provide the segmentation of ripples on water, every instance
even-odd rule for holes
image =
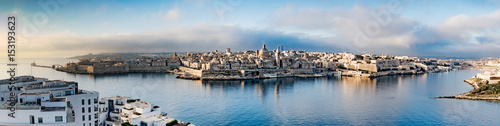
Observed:
[[[77,81],[82,89],[99,91],[101,97],[120,95],[138,98],[160,106],[171,117],[199,125],[412,125],[487,125],[498,124],[500,120],[499,103],[495,102],[461,100],[447,99],[432,99],[432,97],[445,96],[467,92],[473,88],[462,81],[475,75],[479,71],[471,70],[466,70],[442,73],[434,73],[412,76],[413,75],[401,76],[381,77],[376,79],[347,77],[339,78],[334,77],[310,78],[289,78],[231,81],[199,81],[176,79],[175,75],[158,73],[135,73],[131,74],[99,75],[69,74],[45,68],[30,67],[28,62],[35,61],[41,65],[63,64],[69,60],[61,59],[49,59],[43,60],[37,59],[18,65],[19,74],[26,75],[30,74],[51,79],[63,79],[67,81]],[[6,71],[6,64],[0,64],[1,68]],[[1,74],[3,78],[7,78],[8,74]]]

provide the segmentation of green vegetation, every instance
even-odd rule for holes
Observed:
[[[482,83],[478,83],[479,88],[472,90],[468,96],[473,96],[490,97],[496,97],[500,96],[500,84],[492,84]],[[478,81],[476,78],[476,82],[478,82],[482,80],[480,80]]]
[[[178,123],[178,121],[176,120],[174,120],[166,124],[166,126],[171,126],[179,124]]]
[[[133,125],[128,122],[124,122],[126,123],[122,123],[121,126],[136,126],[138,125]]]

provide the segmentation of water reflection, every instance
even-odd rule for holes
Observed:
[[[210,80],[205,80],[201,81],[203,88],[208,89],[207,91],[216,90],[227,91],[236,90],[240,90],[244,91],[253,90],[258,97],[262,99],[262,100],[266,98],[268,94],[273,93],[276,100],[280,98],[279,97],[280,92],[286,92],[292,90],[296,80],[298,80],[295,78],[275,78],[271,79],[266,79],[244,80],[216,80],[218,81]]]
[[[28,60],[29,62],[18,64],[18,75],[28,75],[79,82],[82,89],[99,91],[101,97],[120,95],[142,99],[163,107],[162,111],[168,112],[171,117],[191,122],[197,125],[286,125],[404,125],[412,124],[421,125],[486,125],[497,124],[500,119],[500,104],[493,102],[445,99],[432,99],[428,97],[458,94],[472,90],[472,87],[462,81],[473,76],[479,71],[469,70],[463,70],[455,72],[441,73],[432,73],[420,75],[390,76],[369,79],[365,78],[346,77],[338,78],[334,77],[310,78],[284,78],[257,80],[209,81],[175,79],[176,75],[160,73],[139,73],[104,75],[71,74],[57,71],[52,69],[36,67],[31,68],[30,63],[34,61],[43,65],[59,64],[68,62],[64,60],[49,62],[50,61]],[[7,69],[6,64],[0,64],[0,69]],[[4,79],[9,77],[5,74],[0,74]]]

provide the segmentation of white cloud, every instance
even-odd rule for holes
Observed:
[[[410,48],[410,45],[414,43],[416,39],[413,35],[415,26],[419,25],[419,22],[414,20],[404,18],[396,14],[390,14],[388,18],[385,15],[381,17],[382,21],[381,22],[376,19],[380,16],[375,16],[371,13],[379,14],[390,11],[385,7],[381,7],[377,9],[373,9],[360,5],[354,5],[350,10],[345,10],[338,8],[325,9],[309,8],[296,8],[294,4],[290,4],[285,7],[278,9],[266,19],[272,24],[282,28],[292,27],[299,29],[304,29],[307,33],[316,32],[323,32],[327,34],[335,34],[326,40],[333,45],[341,45],[359,52],[366,51],[373,53],[395,53],[401,50]],[[367,39],[361,44],[355,44],[355,38],[363,34],[367,35]],[[374,23],[379,28],[369,27],[370,26],[374,26]],[[376,33],[370,34],[371,31],[375,31]],[[405,53],[410,54],[407,50]]]
[[[266,19],[271,25],[275,26],[279,29],[288,29],[292,28],[300,30],[293,30],[306,34],[314,32],[322,32],[326,34],[335,34],[322,39],[332,45],[338,45],[344,48],[348,48],[358,52],[365,51],[369,53],[384,53],[406,55],[469,55],[478,56],[477,54],[491,55],[496,53],[500,53],[500,15],[500,10],[485,14],[474,16],[463,15],[463,14],[451,17],[436,25],[426,25],[417,20],[405,18],[397,14],[391,13],[390,18],[384,15],[383,11],[390,12],[385,5],[375,9],[360,5],[355,5],[351,8],[347,10],[336,8],[325,9],[309,8],[299,8],[292,4],[286,6],[275,11]],[[355,38],[363,34],[367,36],[364,43],[356,43]]]
[[[178,20],[180,15],[180,10],[178,8],[174,8],[170,10],[169,10],[163,18],[165,20]]]
[[[189,51],[200,52],[217,50],[222,50],[229,47],[233,50],[242,50],[242,51],[259,49],[264,40],[270,46],[284,45],[290,48],[313,49],[315,48],[307,43],[312,42],[316,43],[314,39],[301,38],[278,31],[274,31],[254,29],[247,29],[236,26],[206,24],[202,23],[197,25],[171,27],[163,31],[159,32],[132,34],[134,33],[94,35],[84,35],[71,32],[66,30],[61,32],[57,32],[35,36],[25,39],[19,40],[18,47],[19,57],[67,57],[91,53],[114,52],[158,52]],[[0,49],[1,52],[8,52],[4,49]],[[333,48],[324,48],[325,50]]]
[[[500,9],[491,13],[475,16],[472,17],[464,14],[458,15],[447,19],[436,26],[430,28],[434,31],[439,35],[440,39],[444,39],[455,42],[462,43],[475,43],[474,38],[479,36],[495,39],[494,41],[499,42],[500,40],[496,36],[500,34],[500,19]]]

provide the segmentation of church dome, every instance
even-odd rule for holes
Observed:
[[[269,55],[269,53],[267,49],[266,48],[265,44],[263,44],[263,46],[261,50],[259,52],[259,56],[264,57],[268,57]]]

